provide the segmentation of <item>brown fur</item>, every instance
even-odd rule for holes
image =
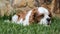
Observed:
[[[44,14],[40,14],[38,11],[38,8],[33,8],[32,11],[31,15],[29,17],[29,24],[33,23],[34,22],[38,23],[39,21],[40,23],[40,18],[41,20],[44,16]],[[17,13],[18,17],[18,22],[22,17],[24,21],[27,14],[29,12],[25,10],[26,11],[21,11]],[[49,16],[52,17],[52,15],[50,11],[48,12],[50,13]]]
[[[32,11],[31,16],[30,14],[29,22],[32,23],[34,22],[34,17],[36,16],[34,16],[37,11],[38,13],[38,9],[37,8],[33,8]]]
[[[22,17],[24,21],[25,19],[25,17],[27,12],[25,11],[20,11],[16,13],[18,16],[18,22]]]
[[[36,23],[40,22],[40,18],[41,20],[44,16],[44,14],[40,14],[38,11],[35,15],[35,21]]]
[[[22,17],[24,21],[27,14],[29,12],[25,10],[26,11],[20,11],[16,13],[18,16],[18,22]],[[29,18],[29,22],[30,24],[34,22],[34,16],[37,11],[38,13],[38,9],[37,8],[33,8],[32,11],[32,12]]]

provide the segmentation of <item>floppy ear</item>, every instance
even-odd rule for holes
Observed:
[[[35,18],[32,19],[35,19],[36,14],[37,16],[38,8],[37,9],[36,7],[32,9],[33,13],[33,17]]]
[[[38,23],[38,20],[36,19],[38,14],[38,8],[33,8],[33,10],[32,10],[34,13],[33,18],[35,23]]]
[[[35,15],[36,11],[37,13],[37,8],[33,8],[32,11],[31,15],[29,19],[30,24],[31,23],[34,23]]]

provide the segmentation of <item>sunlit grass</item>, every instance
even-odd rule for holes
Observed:
[[[9,22],[11,23],[5,22],[4,21],[1,17],[0,22],[0,34],[60,34],[60,19],[56,17],[54,18],[52,18],[52,22],[50,26],[47,27],[47,26],[40,25],[36,24],[28,25],[30,26],[25,26],[18,24],[13,23]]]

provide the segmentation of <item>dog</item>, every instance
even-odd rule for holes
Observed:
[[[47,9],[43,7],[39,7],[35,8],[31,9],[33,10],[27,11],[23,11],[19,12],[13,16],[12,17],[12,22],[14,22],[18,24],[23,24],[25,26],[30,24],[34,22],[39,23],[37,24],[49,25],[51,24],[51,16],[52,18],[51,12]]]

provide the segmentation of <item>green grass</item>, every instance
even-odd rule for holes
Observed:
[[[6,22],[5,23],[3,19],[0,19],[0,34],[60,34],[60,19],[56,17],[57,18],[53,18],[52,21],[51,25],[49,26],[45,26],[36,24],[32,24],[28,26],[24,26],[19,24],[20,25],[13,23],[9,22],[11,23]]]

